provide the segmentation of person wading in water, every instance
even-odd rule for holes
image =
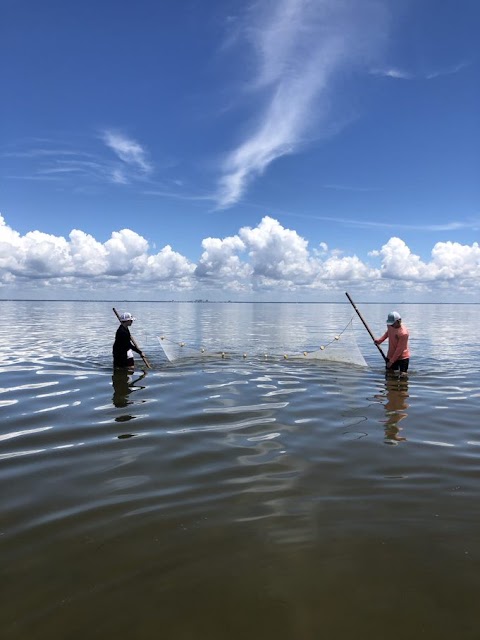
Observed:
[[[130,368],[134,368],[134,360],[132,351],[134,351],[144,358],[144,353],[133,343],[129,328],[135,319],[130,313],[126,312],[119,316],[120,324],[116,332],[115,339],[113,346],[113,361],[114,367]]]
[[[409,364],[410,354],[408,343],[409,337],[409,331],[402,323],[400,313],[393,311],[388,314],[386,323],[387,329],[383,336],[374,340],[375,344],[379,345],[387,339],[389,343],[386,364],[386,368],[388,372],[392,372],[399,371],[401,376],[406,376]]]

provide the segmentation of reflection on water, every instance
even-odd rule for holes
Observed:
[[[408,377],[402,377],[395,375],[387,374],[385,377],[385,392],[377,396],[384,404],[385,414],[385,419],[383,420],[385,431],[385,442],[388,444],[395,444],[408,439],[403,435],[399,435],[403,428],[399,426],[401,421],[408,417],[407,409],[409,408],[408,400],[409,396],[408,383]]]
[[[114,391],[112,401],[115,407],[120,408],[125,407],[133,402],[128,396],[133,392],[145,388],[137,384],[137,383],[145,377],[146,373],[145,370],[138,375],[132,374],[127,368],[115,368],[112,377],[112,382]]]

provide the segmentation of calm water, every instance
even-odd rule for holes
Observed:
[[[369,368],[282,358],[282,353],[318,347],[356,316],[348,304],[225,304],[115,303],[119,311],[129,310],[138,318],[131,331],[154,367],[145,373],[140,362],[134,375],[112,375],[111,346],[117,323],[110,302],[3,302],[2,306],[0,404],[1,561],[0,638],[41,639],[114,638],[311,640],[480,638],[478,596],[480,585],[480,436],[478,422],[480,402],[478,323],[479,305],[398,305],[411,334],[412,360],[408,380],[386,380],[381,357],[358,318],[353,329]],[[168,363],[156,337],[161,335],[229,353],[228,357]],[[357,304],[376,336],[383,333],[389,306]]]

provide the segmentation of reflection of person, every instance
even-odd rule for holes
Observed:
[[[386,381],[386,401],[384,406],[386,415],[385,426],[385,438],[387,443],[392,443],[398,441],[405,441],[406,437],[400,437],[399,434],[401,428],[397,425],[408,416],[406,410],[409,406],[407,402],[408,395],[408,384],[407,380],[401,381],[391,378]]]
[[[129,374],[127,368],[119,368],[114,371],[112,378],[114,392],[112,398],[114,406],[119,407],[124,407],[131,403],[128,399],[131,389],[129,385]]]
[[[144,371],[139,377],[134,380],[129,374],[128,369],[124,368],[115,369],[112,377],[113,389],[114,391],[112,401],[114,406],[118,408],[126,407],[127,405],[132,404],[132,401],[128,399],[129,394],[136,389],[134,385],[146,375]]]
[[[400,313],[393,311],[388,314],[386,323],[387,325],[387,331],[379,338],[375,339],[375,344],[379,345],[387,339],[389,341],[386,365],[387,370],[394,371],[400,371],[400,375],[406,375],[408,370],[410,355],[408,343],[409,337],[409,331],[402,323]]]
[[[129,328],[135,318],[131,314],[127,312],[119,315],[120,324],[116,332],[115,339],[113,346],[113,355],[114,367],[128,367],[130,368],[134,366],[134,360],[132,351],[136,352],[143,358],[143,353],[133,342],[130,333]]]

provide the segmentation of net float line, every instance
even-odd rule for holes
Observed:
[[[368,366],[356,343],[352,328],[353,322],[353,316],[343,330],[336,334],[330,339],[316,349],[295,352],[271,353],[263,351],[259,353],[249,354],[245,352],[239,353],[229,349],[220,349],[189,345],[186,341],[180,341],[172,339],[165,335],[156,336],[168,360],[172,362],[182,358],[203,357],[228,359],[237,357],[246,360],[249,356],[257,359],[260,357],[265,360],[310,359],[342,362],[364,366]]]

